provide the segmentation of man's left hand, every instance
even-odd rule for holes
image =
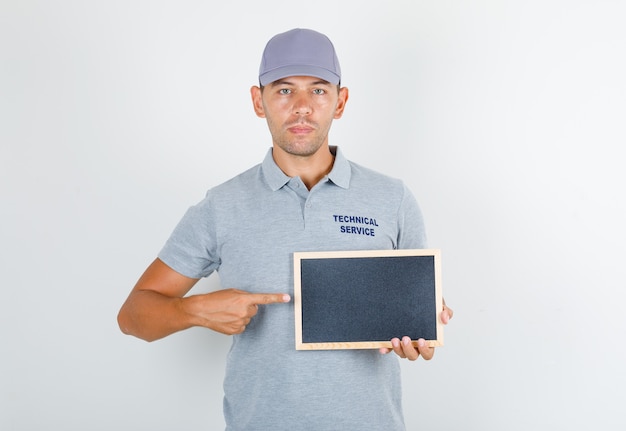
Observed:
[[[411,340],[407,335],[400,340],[399,338],[393,338],[391,341],[393,348],[381,348],[379,353],[387,354],[393,351],[400,357],[413,361],[417,360],[421,355],[424,360],[431,360],[434,354],[435,348],[428,346],[428,343],[423,339],[417,340],[417,349],[413,344]],[[448,307],[444,304],[440,317],[443,324],[447,324],[453,316],[453,310]]]

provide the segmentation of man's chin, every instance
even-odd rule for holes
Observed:
[[[309,157],[315,154],[322,148],[322,144],[318,144],[302,143],[303,144],[295,143],[284,145],[278,145],[282,150],[287,153],[294,156],[305,157]]]

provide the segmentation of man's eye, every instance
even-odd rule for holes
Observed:
[[[313,93],[317,95],[322,95],[326,93],[327,92],[323,89],[317,89],[313,90]]]
[[[290,89],[282,88],[284,89],[280,89],[279,92],[280,94],[284,94],[284,95],[292,93]]]

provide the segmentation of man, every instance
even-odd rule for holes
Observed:
[[[234,336],[224,383],[224,408],[227,430],[403,430],[399,363],[396,356],[411,360],[432,358],[434,350],[419,340],[417,349],[407,337],[392,339],[392,350],[296,351],[294,347],[294,312],[290,294],[293,286],[292,261],[294,251],[425,248],[425,237],[421,213],[415,200],[403,183],[349,162],[337,147],[329,147],[328,134],[332,121],[342,117],[348,98],[348,89],[340,86],[341,73],[334,47],[327,37],[312,30],[296,29],[272,37],[263,52],[258,85],[250,88],[255,114],[267,120],[273,143],[262,163],[207,192],[205,199],[188,210],[158,256],[141,277],[118,314],[121,331],[151,341],[196,325]],[[376,230],[341,230],[336,214],[366,216],[377,220]],[[185,296],[198,280],[217,270],[226,289],[204,294]],[[452,316],[452,311],[444,306],[440,316],[445,324]]]

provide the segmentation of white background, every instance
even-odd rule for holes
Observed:
[[[222,429],[221,384],[229,337],[196,328],[151,344],[120,334],[115,314],[144,268],[150,263],[187,207],[201,199],[207,189],[260,162],[271,142],[264,121],[254,117],[248,91],[256,79],[261,50],[272,35],[296,27],[310,27],[328,34],[336,45],[351,95],[344,118],[335,123],[330,139],[354,161],[405,180],[419,200],[426,219],[430,246],[442,249],[445,297],[457,314],[445,331],[446,343],[431,362],[403,363],[406,422],[409,430],[620,430],[625,428],[624,402],[626,386],[623,301],[626,275],[624,157],[626,106],[626,6],[620,1],[335,1],[295,2],[275,0],[240,2],[182,1],[66,1],[0,0],[0,329],[0,430],[119,430]],[[219,287],[217,277],[199,283],[196,293]]]

